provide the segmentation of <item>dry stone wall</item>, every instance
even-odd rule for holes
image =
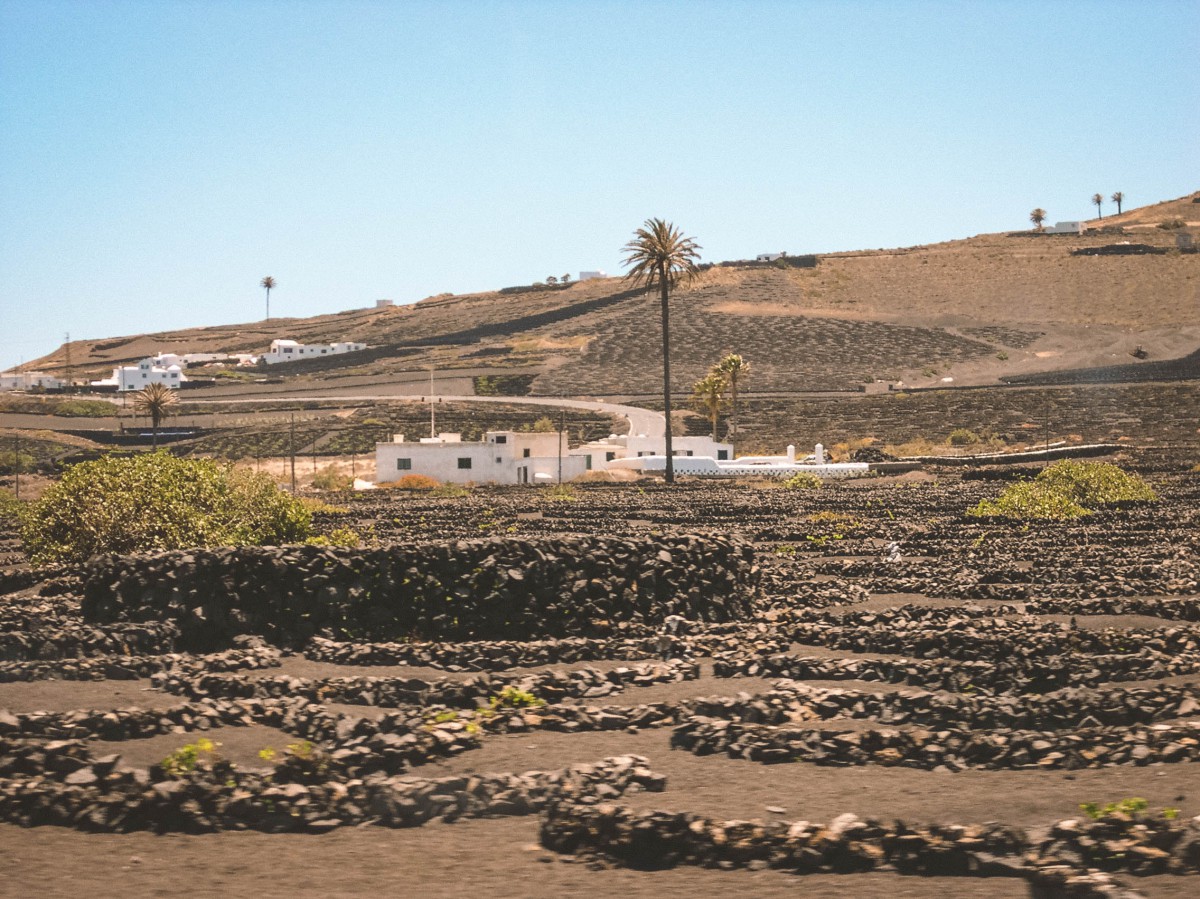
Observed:
[[[717,537],[678,536],[635,540],[595,537],[524,540],[481,540],[354,550],[307,547],[261,547],[97,558],[86,568],[83,611],[90,622],[173,622],[180,630],[180,649],[218,649],[238,634],[258,634],[279,645],[297,645],[321,633],[358,640],[430,639],[434,640],[505,639],[523,640],[567,636],[609,636],[630,625],[659,625],[669,614],[707,623],[739,620],[751,614],[757,571],[750,545]]]

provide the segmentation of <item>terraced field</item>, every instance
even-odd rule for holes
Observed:
[[[278,566],[268,589],[250,567],[215,590],[235,556],[185,554],[76,570],[23,569],[10,531],[0,537],[0,851],[9,895],[140,895],[177,889],[272,896],[391,893],[658,896],[665,893],[844,896],[1195,896],[1200,884],[1200,688],[1200,477],[1177,450],[1151,450],[1132,457],[1163,500],[1066,524],[1016,525],[964,518],[964,509],[997,488],[946,470],[933,479],[885,480],[799,492],[734,485],[580,486],[566,499],[520,489],[475,490],[466,496],[357,495],[321,524],[372,529],[392,564],[394,590],[460,591],[460,619],[423,604],[424,639],[404,639],[390,618],[357,599],[383,587],[355,572],[355,551],[262,551],[244,564]],[[525,595],[540,611],[502,639],[448,637],[503,607],[519,612]],[[203,737],[192,766],[164,758]],[[900,562],[881,558],[889,542],[900,543]]]

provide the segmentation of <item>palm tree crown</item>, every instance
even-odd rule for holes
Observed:
[[[1117,191],[1112,194],[1111,199],[1118,207],[1118,214],[1121,214],[1122,210],[1123,196],[1123,192]]]
[[[261,280],[260,285],[266,290],[266,318],[268,321],[270,317],[269,310],[269,300],[270,292],[276,285],[275,279],[271,276],[266,276]]]
[[[728,383],[720,373],[714,370],[693,384],[693,397],[697,410],[709,417],[712,427],[712,438],[715,442],[718,438],[718,423],[720,410],[725,406],[725,393]]]
[[[134,406],[136,411],[149,415],[152,421],[153,433],[153,446],[157,449],[157,442],[158,430],[161,423],[170,414],[171,408],[177,401],[177,396],[172,389],[161,383],[153,383],[137,392],[134,397]]]
[[[738,391],[740,382],[744,380],[750,373],[750,364],[740,354],[730,353],[721,359],[714,367],[714,371],[726,379],[730,388],[732,404],[732,412],[729,431],[732,436],[737,434]]]
[[[1098,212],[1098,217],[1102,219],[1102,214],[1101,205],[1104,198],[1100,193],[1095,193],[1092,198],[1092,203],[1097,206]]]
[[[1030,214],[1030,219],[1036,226],[1037,230],[1041,230],[1047,214],[1045,210],[1039,207],[1034,209]]]
[[[699,272],[697,264],[701,247],[691,238],[684,236],[678,228],[662,219],[652,218],[647,220],[623,249],[626,255],[623,264],[631,268],[625,277],[636,287],[643,286],[650,290],[657,286],[660,292],[662,329],[665,432],[665,478],[667,483],[674,483],[670,380],[669,297],[671,289],[689,280]]]

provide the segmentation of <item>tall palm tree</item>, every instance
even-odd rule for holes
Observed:
[[[738,431],[737,417],[738,411],[738,394],[739,382],[743,381],[750,374],[750,365],[740,354],[730,353],[718,362],[714,370],[722,375],[729,385],[732,406],[729,432],[731,436],[736,436]]]
[[[151,384],[134,394],[134,406],[136,411],[149,415],[152,421],[153,433],[153,448],[157,449],[158,430],[162,422],[171,413],[171,408],[177,401],[177,396],[173,390],[162,383],[155,383]]]
[[[647,220],[623,249],[626,254],[623,264],[631,267],[625,278],[635,286],[645,286],[649,291],[657,286],[660,290],[663,358],[663,384],[665,427],[665,479],[668,484],[674,483],[670,369],[669,302],[671,289],[692,279],[698,272],[697,261],[701,247],[672,224],[657,218]]]
[[[728,386],[724,377],[718,371],[714,370],[693,384],[693,398],[696,408],[710,419],[712,430],[712,438],[715,442],[718,438],[718,424],[719,414],[725,403],[725,392]]]
[[[276,285],[275,279],[271,276],[266,276],[261,280],[260,285],[266,290],[266,318],[268,321],[270,317],[269,306],[269,300],[270,292]]]
[[[1118,215],[1120,215],[1122,211],[1123,194],[1120,190],[1112,194],[1111,199],[1118,207]]]
[[[1098,212],[1098,218],[1102,219],[1101,205],[1104,198],[1100,193],[1095,193],[1092,198],[1092,203],[1097,206]]]
[[[1043,224],[1046,218],[1047,214],[1045,210],[1039,207],[1034,209],[1030,214],[1030,220],[1035,224],[1036,230],[1041,231],[1043,230]]]

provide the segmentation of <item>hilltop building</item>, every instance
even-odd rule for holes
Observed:
[[[1081,221],[1064,221],[1056,223],[1054,226],[1045,228],[1044,233],[1049,234],[1071,234],[1082,235],[1084,231],[1084,223]]]
[[[303,359],[361,351],[367,349],[364,343],[344,342],[316,345],[301,344],[294,340],[286,339],[277,339],[272,341],[269,351],[259,357],[261,362],[268,364],[296,361]]]
[[[607,273],[601,270],[595,271],[581,271],[578,279],[580,282],[597,279],[604,279],[608,277]]]
[[[172,389],[178,389],[187,379],[178,363],[165,366],[156,364],[154,357],[141,360],[136,366],[123,366],[114,368],[112,376],[108,378],[91,382],[92,386],[103,387],[115,387],[120,392],[124,392],[140,390],[154,383],[160,383]]]

